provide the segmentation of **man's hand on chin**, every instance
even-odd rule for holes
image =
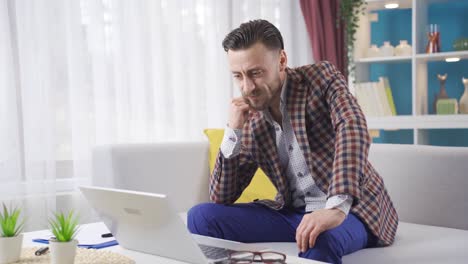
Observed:
[[[296,230],[296,239],[299,251],[304,252],[310,248],[314,247],[318,235],[327,230],[334,228],[338,226],[344,221],[346,217],[345,213],[338,209],[320,209],[305,215],[304,216],[301,222]]]

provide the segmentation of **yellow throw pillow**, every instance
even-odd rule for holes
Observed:
[[[251,182],[243,192],[239,198],[235,203],[244,203],[251,202],[256,199],[274,199],[277,192],[276,188],[274,186],[269,179],[261,169],[258,169],[255,174]],[[208,138],[210,145],[209,157],[210,169],[211,173],[213,171],[217,156],[223,139],[224,133],[224,129],[205,129],[204,132]]]

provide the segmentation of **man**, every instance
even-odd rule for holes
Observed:
[[[188,227],[192,233],[245,242],[297,242],[300,257],[340,264],[342,256],[366,247],[390,245],[394,239],[398,223],[398,217],[381,178],[367,159],[370,142],[365,118],[355,98],[350,94],[343,76],[334,66],[326,61],[293,69],[287,67],[287,57],[279,30],[266,20],[256,20],[242,24],[225,37],[223,45],[228,57],[230,69],[243,97],[232,99],[229,120],[214,170],[210,178],[210,197],[213,202],[195,206],[188,213]],[[274,201],[264,200],[243,204],[233,204],[250,182],[258,167],[262,168],[278,191]]]

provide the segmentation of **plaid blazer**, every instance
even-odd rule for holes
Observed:
[[[340,194],[347,194],[354,197],[351,212],[358,216],[378,239],[377,245],[382,246],[389,245],[393,243],[398,224],[398,216],[381,178],[368,160],[368,152],[371,141],[368,132],[365,118],[356,100],[349,91],[343,75],[330,63],[326,61],[293,69],[287,68],[287,110],[291,118],[292,126],[308,167],[316,184],[328,197]],[[232,204],[249,184],[258,167],[264,171],[278,191],[275,200],[261,200],[257,202],[278,210],[291,203],[292,198],[284,171],[281,167],[274,135],[274,128],[265,119],[262,112],[250,112],[248,122],[244,125],[240,154],[227,160],[222,154],[218,153],[215,167],[210,178],[210,199],[216,203]]]

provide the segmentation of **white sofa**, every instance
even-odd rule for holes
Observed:
[[[371,162],[383,178],[400,218],[400,222],[395,242],[391,247],[365,249],[344,257],[343,263],[468,263],[468,148],[385,144],[372,144],[369,156]],[[168,194],[177,210],[183,211],[200,202],[208,201],[208,142],[198,142],[196,143],[176,143],[102,146],[94,149],[94,185]],[[271,248],[292,255],[297,255],[296,243],[262,243]]]

